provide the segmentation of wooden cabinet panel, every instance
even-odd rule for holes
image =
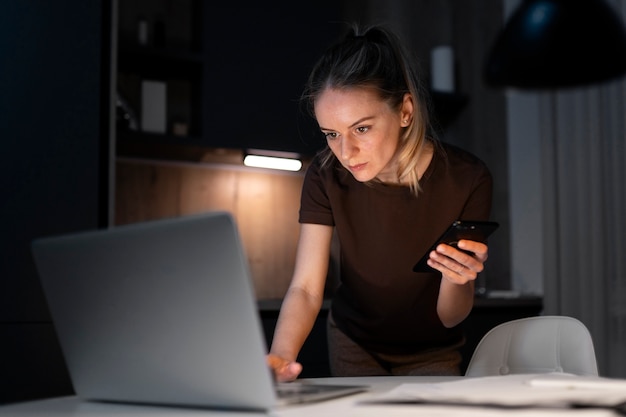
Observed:
[[[237,222],[249,262],[258,299],[282,298],[289,284],[295,261],[295,253],[299,232],[298,215],[300,194],[303,178],[303,173],[283,173],[225,164],[176,163],[122,159],[118,159],[116,166],[116,191],[115,224],[119,225],[215,210],[224,210],[232,213]]]

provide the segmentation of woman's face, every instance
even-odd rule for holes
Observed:
[[[405,95],[405,99],[400,109],[394,109],[379,97],[374,89],[364,88],[339,89],[328,88],[318,97],[314,105],[315,116],[331,150],[343,166],[350,171],[357,181],[365,182],[376,178],[382,182],[397,183],[396,162],[396,155],[403,127],[407,126],[412,116],[413,106],[409,94]]]

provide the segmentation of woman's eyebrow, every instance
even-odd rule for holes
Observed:
[[[370,119],[372,119],[375,117],[373,116],[367,116],[358,120],[349,126],[351,128],[352,128]],[[335,129],[331,129],[320,126],[320,130],[333,130]]]

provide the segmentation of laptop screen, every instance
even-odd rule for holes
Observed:
[[[85,399],[240,409],[267,409],[276,402],[271,375],[265,360],[266,347],[247,261],[234,219],[226,211],[201,214],[134,224],[62,236],[42,238],[33,242],[32,249],[48,303],[76,393]]]

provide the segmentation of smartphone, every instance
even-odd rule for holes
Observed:
[[[413,268],[413,272],[431,272],[434,270],[427,263],[430,252],[434,250],[441,243],[445,243],[455,248],[459,240],[463,239],[486,243],[487,237],[491,235],[499,226],[498,222],[488,221],[482,221],[456,220],[449,227],[426,252],[422,258],[417,262]],[[472,254],[468,250],[464,252]]]

